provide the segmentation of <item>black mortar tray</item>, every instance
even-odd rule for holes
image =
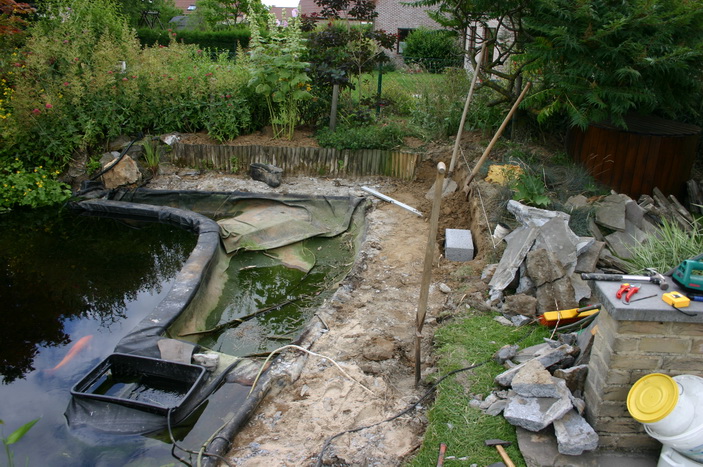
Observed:
[[[70,393],[75,397],[91,399],[118,404],[158,414],[165,415],[171,410],[176,410],[198,390],[203,383],[206,371],[204,367],[136,355],[113,353],[91,370],[83,379],[73,386]]]

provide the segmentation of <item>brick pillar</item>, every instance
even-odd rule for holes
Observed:
[[[655,451],[661,447],[660,443],[646,434],[642,425],[630,416],[626,404],[627,395],[633,384],[643,376],[652,373],[661,373],[673,376],[684,374],[703,376],[703,323],[617,320],[605,309],[601,309],[597,322],[597,332],[594,339],[585,390],[586,418],[599,435],[599,448],[607,450],[622,450]]]

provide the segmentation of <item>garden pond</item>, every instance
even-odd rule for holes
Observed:
[[[71,208],[12,213],[0,216],[0,297],[5,325],[0,332],[2,355],[0,395],[4,437],[30,420],[39,420],[20,441],[11,446],[17,464],[63,466],[168,465],[195,452],[236,417],[239,423],[256,404],[246,400],[253,378],[224,374],[244,360],[260,366],[261,356],[300,338],[316,309],[352,267],[364,227],[361,199],[263,197],[247,194],[184,192],[145,192],[116,195],[119,200],[84,201]],[[164,340],[219,356],[223,364],[207,380],[208,391],[169,427],[161,416],[130,408],[115,410],[111,406],[89,406],[71,396],[71,389],[94,368],[116,353],[159,359]],[[210,251],[202,238],[215,234],[215,251]],[[192,216],[208,218],[203,224],[192,223]],[[110,416],[94,415],[107,407]],[[173,213],[185,213],[185,220]]]

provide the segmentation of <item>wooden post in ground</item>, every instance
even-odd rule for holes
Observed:
[[[449,169],[449,174],[453,174],[455,168],[458,151],[468,111],[473,94],[475,85],[483,60],[486,45],[485,41],[480,50],[479,56],[472,80],[463,111],[458,131],[456,137]]]
[[[475,177],[496,143],[502,134],[507,125],[531,86],[531,82],[528,82],[494,136],[482,155],[465,183],[463,190],[468,195],[470,184]]]
[[[338,101],[339,95],[339,85],[334,83],[333,87],[333,91],[331,107],[329,126],[330,130],[334,132],[336,128],[337,114]]]
[[[416,317],[415,350],[415,386],[417,387],[421,378],[421,335],[426,313],[434,254],[438,224],[438,220],[443,189],[444,176],[446,172],[446,167],[443,162],[439,162],[437,166],[437,177],[434,185],[435,189],[431,214],[428,237],[424,261],[424,265],[419,299]]]

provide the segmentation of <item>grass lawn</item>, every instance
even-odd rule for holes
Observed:
[[[435,335],[435,344],[439,357],[438,367],[440,376],[459,369],[479,365],[473,369],[457,373],[442,381],[436,391],[436,398],[428,414],[429,423],[421,449],[409,465],[419,467],[437,464],[440,442],[447,445],[446,456],[467,457],[470,464],[486,465],[502,461],[495,448],[485,447],[484,440],[499,438],[513,443],[506,450],[516,465],[526,465],[517,447],[516,430],[501,415],[495,416],[486,415],[481,410],[470,407],[469,403],[475,394],[486,396],[495,388],[493,378],[506,369],[492,361],[493,354],[504,345],[517,344],[522,348],[541,343],[545,337],[549,337],[550,331],[545,327],[533,324],[517,328],[501,325],[493,319],[498,313],[483,313],[475,311],[466,311],[440,328]]]

